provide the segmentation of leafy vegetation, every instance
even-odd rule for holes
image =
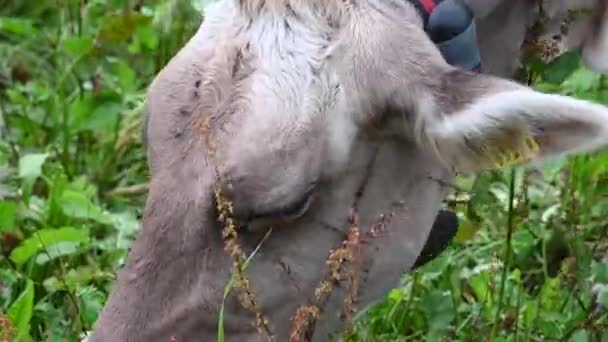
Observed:
[[[54,1],[11,0],[0,8],[0,271],[0,341],[74,341],[94,323],[137,229],[146,193],[147,167],[140,132],[140,119],[145,89],[154,75],[197,29],[205,1],[185,0],[130,1],[124,0]],[[535,341],[539,340],[608,341],[608,317],[601,307],[608,304],[608,270],[606,228],[608,221],[608,153],[597,154],[560,160],[539,170],[509,170],[485,173],[476,178],[459,179],[448,203],[461,215],[462,223],[457,239],[443,255],[420,270],[404,276],[402,284],[387,295],[386,299],[362,312],[355,327],[343,339],[349,341],[474,341]],[[546,91],[563,93],[600,102],[608,103],[608,80],[580,66],[575,52],[548,66],[530,61],[528,70],[534,85]]]

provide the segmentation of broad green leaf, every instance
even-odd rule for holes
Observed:
[[[88,54],[92,50],[93,46],[93,40],[89,37],[69,37],[62,42],[62,46],[65,51],[74,56],[80,56]]]
[[[77,253],[80,245],[80,243],[76,242],[60,242],[46,247],[44,253],[39,253],[36,258],[36,262],[38,265],[42,265],[50,261],[62,256],[72,255]]]
[[[0,232],[7,231],[12,231],[15,226],[15,220],[17,205],[15,202],[9,201],[0,201]]]
[[[9,89],[5,92],[11,102],[22,106],[25,107],[27,106],[29,102],[27,97],[25,96],[19,91],[15,89]]]
[[[481,226],[478,222],[465,218],[459,218],[462,220],[456,235],[454,239],[456,242],[463,243],[467,241],[472,239]]]
[[[448,294],[450,293],[439,290],[434,290],[425,297],[421,304],[421,308],[426,314],[429,327],[426,340],[429,341],[440,341],[439,337],[445,335],[445,331],[454,318],[454,311],[452,306],[452,302]]]
[[[477,301],[484,304],[484,314],[487,318],[491,318],[491,310],[493,306],[492,290],[490,286],[492,279],[492,275],[487,269],[490,265],[481,265],[483,266],[478,266],[478,270],[474,270],[465,277],[473,291]]]
[[[512,342],[509,339],[503,336],[498,336],[500,337],[496,337],[491,341],[494,342]]]
[[[87,92],[82,96],[76,99],[70,104],[69,111],[69,121],[71,130],[76,131],[80,130],[82,125],[88,118],[94,110],[96,105],[95,97],[90,93]]]
[[[605,284],[608,284],[608,263],[603,262],[599,262],[593,261],[592,264],[592,273],[595,281],[598,282]]]
[[[591,272],[591,266],[590,268],[592,257],[591,250],[583,240],[577,237],[570,245],[573,249],[577,257],[576,260],[576,275],[581,279],[587,278]]]
[[[102,42],[109,43],[118,43],[126,41],[131,38],[136,29],[140,26],[150,23],[152,18],[146,16],[135,12],[127,12],[122,14],[108,15],[102,19],[102,26],[99,32],[99,38]]]
[[[66,290],[66,286],[70,291],[78,289],[94,280],[101,280],[103,281],[115,279],[115,274],[97,269],[96,265],[94,269],[92,266],[80,266],[74,269],[70,269],[62,280],[60,280],[55,276],[47,278],[43,282],[43,286],[48,292],[53,293],[60,290]]]
[[[42,167],[49,155],[48,153],[40,153],[38,154],[29,154],[24,156],[20,158],[19,163],[19,177],[26,179],[31,179],[39,177],[42,173]]]
[[[45,229],[37,231],[30,237],[22,242],[19,246],[12,251],[9,258],[18,265],[21,266],[31,258],[44,250],[44,248],[60,242],[69,242],[85,244],[89,242],[89,234],[88,230],[68,227],[57,229]]]
[[[16,329],[17,336],[21,338],[25,338],[29,337],[30,323],[33,314],[34,298],[34,284],[31,279],[27,279],[26,286],[24,290],[9,308],[7,314],[11,322]]]
[[[561,305],[560,298],[561,283],[559,278],[549,278],[544,284],[541,290],[541,295],[542,307],[546,310],[558,310],[560,303]]]
[[[87,119],[87,120],[83,122],[80,129],[89,130],[111,132],[114,128],[119,118],[121,113],[124,108],[122,104],[117,102],[106,102],[101,105],[94,110]]]
[[[76,132],[90,130],[104,132],[113,132],[117,120],[124,108],[122,102],[121,95],[113,92],[108,92],[96,95],[87,92],[80,98],[75,100],[70,106],[70,129]]]
[[[586,68],[579,68],[564,82],[563,86],[564,90],[570,91],[575,93],[575,95],[579,94],[583,94],[591,91],[599,86],[601,79],[602,75],[598,73],[592,71]]]
[[[558,85],[563,83],[580,65],[580,50],[573,50],[563,54],[552,62],[548,64],[543,74],[543,79],[548,82]]]
[[[127,63],[123,62],[119,62],[114,65],[114,71],[117,77],[121,87],[124,92],[130,92],[135,91],[136,77],[135,73],[131,67]],[[117,112],[120,113],[120,110]]]
[[[540,311],[539,307],[536,302],[531,301],[525,304],[524,319],[526,325],[530,326],[534,324],[534,322],[538,316]]]
[[[133,42],[129,47],[129,51],[132,53],[140,53],[146,51],[153,51],[158,48],[159,42],[159,38],[158,34],[156,30],[153,26],[142,26],[136,30],[135,34],[135,38]]]
[[[24,36],[28,36],[32,35],[37,32],[35,28],[34,29],[33,23],[31,19],[20,18],[10,17],[0,17],[0,31],[16,34]]]
[[[92,326],[96,321],[106,299],[105,293],[94,287],[89,286],[79,291],[78,296],[82,302],[81,309],[84,319],[86,323]]]
[[[70,190],[65,190],[61,195],[58,201],[59,205],[64,213],[66,215],[73,218],[93,220],[94,221],[105,224],[109,224],[110,220],[106,214],[98,206],[94,204],[82,193]]]
[[[589,340],[589,335],[587,331],[588,330],[580,329],[582,330],[577,330],[568,340],[568,342],[588,342]]]

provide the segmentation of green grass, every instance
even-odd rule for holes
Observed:
[[[0,342],[9,322],[19,341],[76,341],[81,333],[92,328],[137,229],[146,194],[147,164],[141,141],[140,119],[145,89],[155,74],[195,31],[201,15],[199,1],[146,1],[142,8],[137,1],[115,0],[91,0],[81,9],[80,1],[12,0],[0,7],[0,239]],[[460,214],[462,226],[456,240],[442,256],[416,272],[405,275],[400,286],[391,291],[384,300],[361,313],[354,328],[343,339],[349,341],[608,341],[608,317],[596,303],[608,304],[608,264],[602,258],[607,252],[608,198],[608,152],[555,161],[539,171],[518,169],[484,173],[475,178],[458,179],[457,188],[447,200]],[[608,80],[579,66],[578,56],[574,53],[549,66],[527,63],[536,88],[608,103]],[[600,295],[595,301],[590,290],[595,283]]]

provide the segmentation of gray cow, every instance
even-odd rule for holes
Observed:
[[[327,341],[342,329],[351,301],[363,306],[381,298],[412,266],[425,243],[446,189],[436,179],[450,180],[455,172],[475,172],[494,167],[498,149],[514,154],[518,164],[604,147],[608,139],[608,108],[562,96],[544,94],[497,76],[473,74],[448,65],[422,29],[422,20],[410,1],[394,0],[223,0],[209,6],[199,31],[152,82],[148,94],[148,149],[151,183],[141,230],[97,323],[90,341],[216,341],[219,307],[233,267],[233,259],[254,253],[248,268],[249,284],[241,281],[226,301],[224,325],[227,341]],[[476,14],[485,72],[509,78],[517,67],[529,26],[541,27],[548,43],[566,50],[582,46],[585,62],[599,72],[608,70],[608,19],[603,1],[543,1],[541,14],[538,0],[470,0]],[[571,30],[559,40],[555,35],[573,3],[593,9],[591,14],[569,23]],[[340,256],[350,259],[342,285],[333,291],[325,291],[337,277]],[[329,269],[335,271],[324,284]],[[232,240],[238,230],[238,245]]]

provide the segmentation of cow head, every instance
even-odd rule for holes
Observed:
[[[382,297],[414,263],[424,245],[446,189],[442,186],[453,174],[502,167],[506,162],[517,165],[604,146],[608,141],[608,109],[603,106],[558,95],[546,95],[501,77],[471,74],[448,65],[422,29],[422,19],[408,2],[397,0],[224,0],[208,7],[205,20],[197,33],[156,78],[148,91],[148,151],[152,180],[142,229],[97,324],[92,341],[149,341],[216,340],[220,305],[224,304],[223,327],[228,341],[265,341],[271,334],[281,341],[327,340],[357,308]],[[587,59],[601,64],[592,52],[601,45],[597,39],[586,42]],[[224,303],[224,290],[232,278],[236,287]],[[241,273],[246,264],[248,279],[232,275]]]

